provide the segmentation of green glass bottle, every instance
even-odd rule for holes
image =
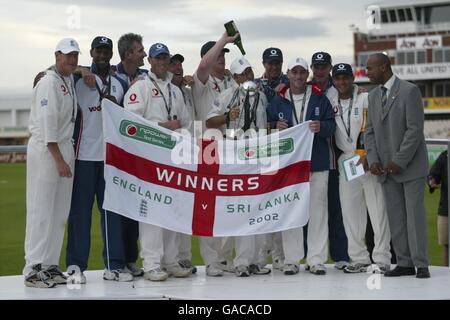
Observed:
[[[233,20],[230,21],[224,24],[226,30],[228,35],[230,36],[234,36],[235,34],[239,32]],[[238,47],[242,54],[243,55],[247,54],[246,53],[243,47],[241,37],[239,36],[234,42],[234,44]]]

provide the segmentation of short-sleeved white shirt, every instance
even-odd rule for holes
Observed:
[[[104,161],[104,147],[102,123],[102,114],[106,110],[102,110],[99,92],[96,87],[90,88],[80,78],[75,85],[75,89],[81,114],[80,130],[76,147],[76,159],[86,161]],[[116,77],[112,76],[107,78],[107,82],[111,81],[110,88],[110,95],[114,96],[119,104],[121,104],[124,96],[124,87]],[[97,75],[95,75],[96,81],[99,88],[102,92],[108,87],[108,83],[103,83],[102,79]]]

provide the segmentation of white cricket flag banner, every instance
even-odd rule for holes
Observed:
[[[152,224],[181,233],[204,236],[235,236],[268,233],[304,226],[309,219],[310,177],[310,161],[314,134],[309,130],[307,122],[271,135],[239,140],[200,140],[198,144],[193,138],[171,131],[126,110],[104,98],[102,103],[105,146],[105,178],[106,186],[103,208],[141,222]]]

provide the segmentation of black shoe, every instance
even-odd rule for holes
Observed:
[[[407,276],[411,276],[416,274],[415,269],[414,267],[406,267],[396,266],[393,270],[387,271],[385,272],[384,276],[387,277],[392,277]]]
[[[430,278],[430,273],[428,267],[424,267],[420,268],[417,268],[417,271],[416,278],[422,278],[422,279],[426,278]]]

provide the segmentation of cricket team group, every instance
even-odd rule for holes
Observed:
[[[112,66],[113,41],[106,36],[96,36],[91,43],[92,64],[86,67],[78,64],[80,49],[76,39],[64,38],[58,42],[54,51],[55,64],[37,75],[34,82],[29,127],[31,135],[27,148],[25,265],[23,272],[26,287],[49,288],[68,283],[86,283],[84,272],[88,267],[93,203],[100,211],[103,242],[104,280],[126,282],[138,277],[151,281],[163,281],[170,277],[181,278],[193,276],[198,270],[192,263],[191,236],[132,220],[119,214],[101,209],[105,191],[104,168],[104,147],[102,123],[102,99],[108,99],[168,130],[189,129],[193,134],[194,122],[205,130],[212,128],[221,130],[224,139],[244,139],[248,130],[282,130],[307,122],[314,135],[310,171],[310,217],[307,226],[268,234],[230,237],[199,237],[200,253],[205,265],[206,276],[219,277],[230,271],[238,277],[261,276],[276,272],[291,276],[299,273],[302,259],[306,271],[319,276],[327,274],[326,263],[329,257],[335,262],[334,267],[346,273],[379,272],[387,277],[410,276],[429,279],[425,212],[423,195],[428,166],[423,132],[424,118],[420,89],[392,74],[390,58],[382,53],[371,54],[366,64],[367,75],[374,87],[370,92],[355,85],[352,67],[345,63],[333,63],[330,53],[318,51],[309,59],[294,55],[285,60],[279,47],[269,47],[262,52],[263,75],[256,79],[252,64],[243,55],[226,65],[227,44],[235,43],[240,35],[230,36],[226,32],[216,41],[209,41],[201,46],[199,64],[193,76],[184,75],[183,64],[186,58],[160,42],[144,49],[142,36],[132,33],[122,35],[116,45],[121,62]],[[346,178],[342,162],[356,154],[360,156],[358,164],[364,167],[365,173],[352,181]],[[371,255],[367,249],[365,235],[369,216],[374,236],[374,247]],[[59,263],[67,223],[66,272],[61,271]],[[391,269],[391,241],[397,264]],[[142,68],[147,60],[150,70]],[[139,266],[139,253],[143,264]]]

